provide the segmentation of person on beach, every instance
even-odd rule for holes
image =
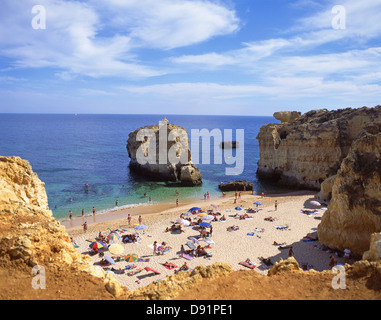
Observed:
[[[117,199],[115,205],[118,206],[118,201]]]
[[[157,249],[157,241],[154,241],[153,246],[153,255],[156,255]]]
[[[277,208],[278,204],[276,199],[274,204],[275,208],[275,211],[277,211]]]
[[[87,222],[85,221],[83,225],[84,232],[88,231],[87,230]]]
[[[348,248],[344,250],[344,259],[345,263],[347,263],[350,257],[351,252],[350,249],[348,249]]]
[[[129,213],[127,218],[128,220],[128,224],[130,227],[131,223],[131,216]]]
[[[72,219],[72,212],[71,209],[69,215],[70,219]]]
[[[149,197],[149,203],[151,203],[151,197]]]
[[[336,260],[334,256],[332,254],[330,257],[329,267],[332,268],[336,265]]]
[[[290,247],[288,252],[288,256],[291,257],[293,256],[293,252],[292,247]]]
[[[176,202],[176,207],[178,207],[179,202],[177,197]]]
[[[84,209],[82,209],[82,218],[84,215]]]
[[[181,246],[180,253],[181,258],[185,252],[185,249],[183,243]]]
[[[93,215],[95,215],[95,207],[93,207]]]
[[[139,224],[142,224],[142,218],[139,214],[139,216],[138,220]]]

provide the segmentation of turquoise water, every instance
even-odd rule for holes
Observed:
[[[91,214],[93,206],[98,211],[114,208],[117,199],[120,207],[147,203],[150,196],[153,203],[176,201],[176,190],[178,190],[180,203],[188,199],[203,199],[204,193],[209,192],[212,198],[219,197],[221,193],[218,188],[218,183],[241,179],[253,182],[256,190],[260,191],[266,188],[271,191],[271,186],[265,186],[256,179],[257,162],[259,158],[259,147],[256,138],[260,128],[263,124],[277,122],[273,117],[160,115],[116,115],[60,114],[0,114],[0,155],[9,156],[18,156],[29,161],[34,170],[45,184],[50,208],[57,219],[67,218],[71,209],[74,216],[80,216],[83,208],[86,214]],[[128,165],[129,161],[126,145],[129,133],[142,126],[158,124],[166,116],[170,123],[185,127],[191,140],[191,129],[229,129],[233,129],[233,141],[236,129],[244,129],[244,170],[239,176],[227,176],[224,169],[235,165],[219,164],[213,163],[213,149],[211,153],[211,164],[197,164],[203,175],[203,184],[199,187],[182,187],[178,185],[168,185],[164,182],[150,181],[130,172]],[[84,184],[89,184],[89,192],[84,191]]]

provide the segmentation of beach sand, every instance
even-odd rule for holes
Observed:
[[[234,270],[244,269],[250,270],[238,263],[248,258],[257,265],[253,272],[266,273],[268,268],[258,257],[268,258],[275,264],[280,258],[287,259],[290,249],[281,249],[273,242],[284,243],[292,246],[293,255],[301,266],[305,265],[319,271],[330,269],[329,262],[331,253],[319,249],[319,242],[304,242],[303,238],[308,235],[313,238],[317,237],[317,227],[324,211],[309,203],[314,199],[315,192],[307,191],[296,191],[284,194],[268,195],[264,198],[245,192],[234,204],[234,195],[228,195],[223,198],[204,200],[183,204],[178,207],[172,204],[157,204],[118,210],[103,215],[95,216],[95,221],[91,222],[92,217],[88,217],[73,219],[70,228],[70,222],[66,221],[61,222],[67,229],[68,234],[73,237],[80,253],[88,255],[90,241],[95,239],[100,231],[106,236],[114,229],[129,229],[118,235],[139,233],[140,239],[138,243],[123,243],[117,240],[124,248],[123,255],[135,253],[141,258],[150,260],[147,262],[131,262],[121,261],[112,266],[117,269],[133,264],[140,268],[149,267],[160,272],[159,274],[144,270],[132,276],[127,275],[128,270],[123,274],[114,274],[115,278],[131,291],[155,281],[174,274],[174,270],[168,270],[162,264],[168,261],[179,267],[186,262],[191,269],[199,265],[208,265],[218,262],[225,262],[231,264]],[[191,226],[183,226],[184,232],[168,232],[164,230],[179,218],[181,213],[187,212],[193,206],[200,207],[205,211],[213,209],[226,217],[227,222],[212,222],[213,232],[210,239],[215,243],[205,250],[213,255],[209,257],[196,257],[190,261],[179,256],[181,245],[188,251],[187,243],[190,237],[197,237],[201,234]],[[150,247],[155,241],[160,245],[164,241],[173,249],[163,255],[153,255],[153,251]],[[249,208],[255,208],[254,201],[260,201],[264,205],[258,206],[260,210],[256,213],[247,213],[253,218],[242,220],[233,217],[236,213],[243,214]],[[138,215],[142,216],[142,224],[149,226],[144,231],[134,230],[133,226],[129,226],[126,217],[129,212],[132,216],[131,225],[138,223]],[[318,209],[318,214],[307,215],[300,211]],[[81,225],[85,219],[89,222],[88,229],[85,233]],[[234,225],[238,226],[239,230],[228,232],[227,228]],[[98,255],[94,255],[92,258],[95,264],[102,259]],[[286,230],[278,229],[274,226],[289,226]],[[265,221],[266,217],[274,217],[275,221]],[[243,210],[239,211],[235,210],[235,206],[241,206]],[[209,245],[204,241],[199,241],[203,247]],[[113,256],[107,249],[104,256]],[[337,263],[343,263],[342,258],[337,258]],[[277,211],[274,205],[276,199],[278,203]],[[211,204],[217,206],[217,210],[213,208]]]

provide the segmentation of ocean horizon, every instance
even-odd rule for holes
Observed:
[[[179,193],[179,201],[201,200],[208,191],[211,198],[220,197],[222,192],[218,189],[218,184],[234,180],[246,180],[252,182],[257,193],[265,190],[271,191],[277,188],[259,181],[256,176],[257,162],[259,158],[259,145],[256,137],[261,126],[267,123],[278,123],[273,117],[259,116],[200,115],[134,114],[69,114],[1,113],[0,118],[0,156],[16,156],[29,161],[33,169],[44,183],[50,208],[57,219],[67,219],[71,210],[74,217],[80,216],[83,209],[85,215],[92,214],[93,206],[98,214],[116,208],[116,200],[119,208],[147,204],[150,196],[153,203],[176,202],[176,189]],[[204,164],[201,152],[200,163],[196,163],[203,176],[203,185],[195,187],[184,187],[178,184],[149,180],[130,171],[129,166],[130,161],[126,148],[129,133],[143,126],[158,124],[165,116],[170,123],[183,127],[187,130],[191,146],[191,129],[222,130],[231,129],[234,139],[236,130],[244,129],[244,167],[240,175],[226,175],[226,168],[235,166],[224,163],[214,163],[213,144],[212,138],[210,145],[210,164]],[[89,191],[85,192],[84,185],[89,184]]]

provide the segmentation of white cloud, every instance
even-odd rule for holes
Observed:
[[[239,21],[234,11],[229,9],[222,5],[206,0],[135,0],[109,0],[105,9],[112,12],[112,19],[111,23],[123,30],[124,28],[128,32],[130,37],[140,46],[164,49],[169,49],[186,46],[205,41],[213,37],[232,33],[239,29]],[[111,2],[112,7],[108,7]]]
[[[238,20],[233,11],[210,1],[162,0],[161,1],[145,0],[108,1],[103,4],[98,1],[83,2],[56,0],[42,0],[38,3],[46,8],[46,30],[36,30],[32,28],[31,22],[35,15],[30,13],[36,1],[30,0],[21,1],[5,0],[0,15],[0,54],[13,59],[12,68],[39,68],[50,67],[62,69],[54,73],[63,79],[71,79],[79,75],[94,77],[116,76],[131,79],[151,77],[166,74],[165,70],[147,66],[140,62],[133,50],[150,47],[166,49],[193,44],[207,40],[212,37],[233,32],[238,29]]]

